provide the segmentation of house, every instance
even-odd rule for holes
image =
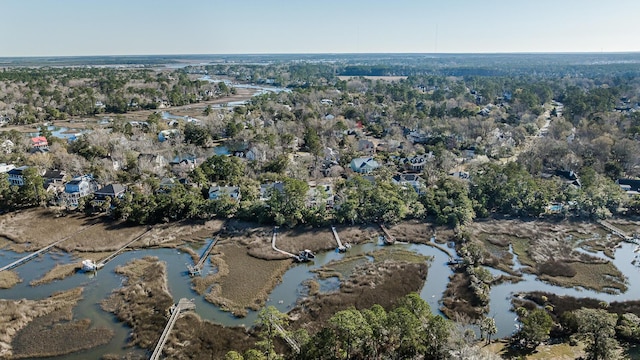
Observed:
[[[0,163],[0,173],[6,173],[15,168],[16,167],[12,164]]]
[[[353,171],[359,173],[369,173],[376,169],[380,167],[379,163],[371,157],[358,157],[360,158],[355,158],[351,161],[350,166]]]
[[[563,178],[566,182],[577,187],[581,187],[581,183],[579,178],[577,174],[574,171],[570,170],[558,170],[560,169],[556,170],[554,174],[559,177]]]
[[[618,184],[622,190],[630,194],[639,193],[640,193],[640,180],[638,179],[617,179],[616,184]]]
[[[45,190],[55,192],[60,192],[63,190],[66,177],[66,172],[63,170],[59,170],[55,169],[53,170],[48,170],[44,173],[43,177],[44,181],[44,185],[43,186]]]
[[[327,209],[333,208],[335,201],[335,196],[333,190],[333,185],[330,183],[317,183],[314,181],[308,181],[309,189],[306,195],[306,207],[314,207],[319,204],[324,203]]]
[[[24,185],[24,181],[23,174],[24,171],[30,167],[28,166],[20,166],[22,167],[14,168],[12,169],[7,172],[8,176],[9,185],[20,186]]]
[[[260,186],[260,200],[264,201],[269,200],[273,191],[277,191],[281,193],[284,193],[284,183],[280,182],[274,182],[276,183],[272,183],[262,184]]]
[[[375,152],[376,147],[372,141],[364,139],[362,139],[358,141],[358,151],[361,152],[365,153],[369,155],[373,155]]]
[[[172,178],[166,177],[165,177],[161,179],[161,180],[158,187],[158,192],[170,192],[179,182],[176,178],[170,177]]]
[[[391,157],[398,162],[398,166],[407,171],[418,172],[423,170],[428,160],[434,157],[431,152],[427,154],[416,155],[408,157]]]
[[[208,192],[210,200],[218,200],[224,198],[228,198],[233,200],[237,202],[241,200],[240,188],[237,186],[222,186],[214,185],[209,188],[209,192]]]
[[[424,184],[422,179],[419,174],[397,174],[392,177],[393,183],[402,187],[406,187],[411,186],[418,194],[422,194],[424,188]]]
[[[0,144],[0,151],[5,153],[8,154],[12,153],[13,149],[15,146],[15,145],[11,140],[7,139],[6,139],[1,143]]]
[[[31,138],[31,140],[32,150],[39,151],[48,151],[49,149],[48,141],[47,141],[46,137],[42,136],[37,136],[39,137],[35,137]]]
[[[94,192],[94,197],[93,204],[101,204],[105,202],[108,198],[112,199],[118,198],[122,198],[126,190],[125,186],[115,183],[114,184],[110,184],[103,187],[99,189]]]
[[[62,197],[63,201],[69,206],[78,206],[79,199],[87,196],[91,194],[97,190],[97,185],[91,176],[87,175],[83,175],[74,178],[70,181],[65,184],[65,188]]]

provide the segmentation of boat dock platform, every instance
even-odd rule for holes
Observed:
[[[0,272],[12,269],[27,262],[44,253],[48,251],[52,248],[74,236],[98,224],[92,224],[82,229],[75,233],[53,243],[48,245],[41,249],[23,257],[11,263],[0,268]]]
[[[203,267],[206,260],[210,254],[216,244],[218,240],[218,236],[216,236],[209,244],[200,258],[198,262],[198,263],[193,266],[189,264],[187,264],[187,268],[190,276],[201,275],[202,267]]]
[[[163,348],[174,325],[182,311],[195,309],[195,303],[191,300],[185,298],[181,298],[178,303],[173,305],[171,308],[171,315],[161,335],[155,348],[153,353],[150,358],[152,360],[158,360],[162,352]]]
[[[395,243],[396,239],[392,236],[384,225],[380,223],[379,225],[384,234],[383,240],[386,245],[391,245]]]
[[[272,249],[278,252],[288,256],[292,258],[297,262],[304,262],[309,261],[315,257],[315,254],[309,250],[305,249],[298,255],[293,254],[289,252],[276,248],[276,243],[277,233],[278,227],[277,226],[273,228],[272,243]]]
[[[336,229],[334,226],[331,226],[332,232],[337,243],[337,250],[340,252],[344,252],[348,249],[346,248],[350,248],[350,246],[348,243],[345,247],[345,244],[344,246],[340,239]]]

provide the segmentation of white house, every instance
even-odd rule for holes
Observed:
[[[91,176],[83,175],[74,178],[70,181],[65,184],[65,190],[63,194],[63,199],[68,206],[78,206],[79,199],[83,197],[87,196],[91,194],[97,190],[97,185]]]

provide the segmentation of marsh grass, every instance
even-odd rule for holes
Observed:
[[[611,262],[592,264],[587,264],[579,262],[573,262],[568,265],[575,271],[575,276],[570,277],[558,276],[540,275],[539,278],[544,281],[557,285],[565,287],[582,287],[602,292],[611,292],[613,289],[624,293],[627,289],[624,276]]]
[[[37,286],[49,283],[56,280],[60,280],[74,274],[83,267],[78,263],[73,263],[71,264],[66,264],[62,265],[56,264],[56,266],[45,274],[40,278],[32,281],[28,284],[31,286]]]
[[[16,272],[11,270],[5,270],[7,271],[0,272],[0,289],[9,289],[16,285],[22,281]]]
[[[291,263],[291,260],[277,261],[266,261],[248,255],[246,248],[232,244],[225,244],[219,248],[222,254],[222,259],[228,268],[228,273],[222,267],[222,262],[218,267],[218,275],[216,283],[212,285],[210,293],[205,296],[206,300],[220,306],[238,316],[246,316],[247,309],[258,310],[263,306],[267,299],[270,292],[279,282]]]

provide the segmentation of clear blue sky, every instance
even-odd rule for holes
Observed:
[[[322,53],[409,52],[413,53],[538,52],[597,52],[640,51],[640,0],[313,0],[102,0],[0,0],[3,27],[0,31],[0,56],[117,55],[158,54]]]

